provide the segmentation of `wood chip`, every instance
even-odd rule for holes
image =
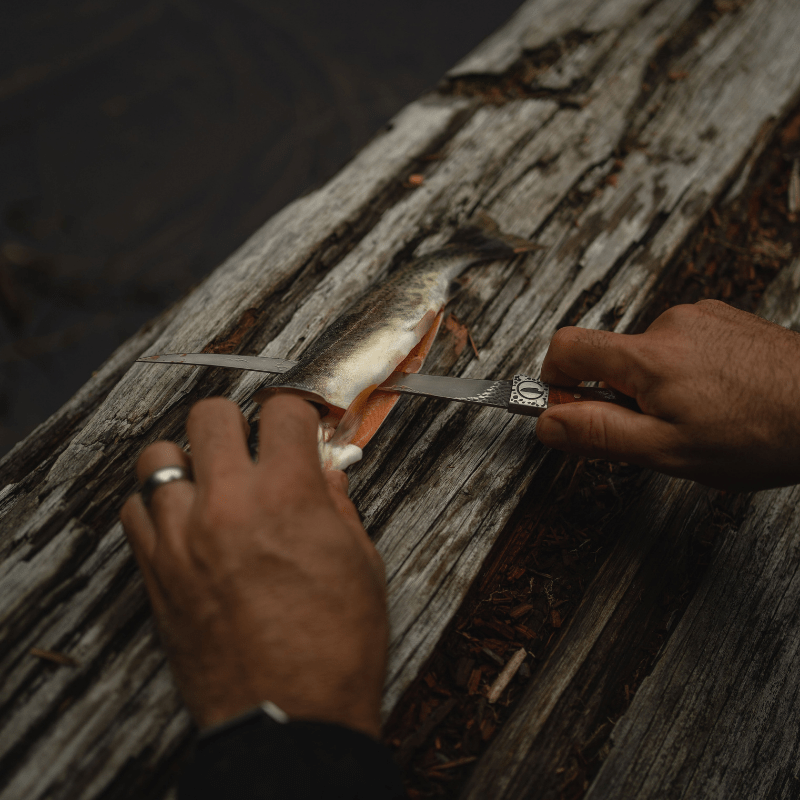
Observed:
[[[472,671],[467,686],[468,694],[473,695],[477,693],[481,678],[482,672],[480,668],[479,668]]]
[[[456,686],[463,688],[467,687],[470,676],[475,663],[475,659],[464,656],[460,659],[456,667],[455,676],[455,682]]]
[[[527,654],[525,648],[520,648],[511,658],[496,679],[490,688],[487,697],[489,703],[495,703],[499,698],[514,676],[521,666]]]
[[[416,750],[422,746],[437,726],[443,722],[456,705],[456,699],[450,698],[429,714],[421,726],[413,733],[404,740],[395,758],[401,766],[408,764]]]
[[[504,661],[499,655],[489,648],[484,646],[481,650],[488,656],[496,663],[503,667]]]
[[[533,605],[529,603],[525,603],[518,606],[509,612],[509,616],[515,619],[520,617],[526,614],[533,609]]]
[[[454,315],[450,314],[445,321],[445,329],[453,335],[454,341],[454,352],[456,357],[460,356],[465,348],[469,336],[467,327],[458,321]]]
[[[478,758],[475,756],[466,756],[434,767],[427,772],[427,776],[435,777],[436,772],[450,769],[470,763],[474,762]]]
[[[64,666],[78,666],[78,662],[70,656],[64,653],[34,647],[29,651],[30,655]]]
[[[794,214],[800,211],[800,159],[795,159],[791,171],[788,192],[788,209],[789,213]]]

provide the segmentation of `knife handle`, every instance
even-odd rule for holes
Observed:
[[[517,375],[513,377],[511,396],[508,406],[509,412],[537,417],[547,409],[559,405],[584,402],[606,402],[622,406],[638,412],[642,411],[634,399],[615,390],[606,388],[580,387],[561,387],[550,385],[523,375]]]

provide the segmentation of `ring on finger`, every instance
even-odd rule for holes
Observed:
[[[160,468],[154,471],[143,483],[141,489],[141,493],[144,504],[149,507],[155,489],[170,482],[178,480],[192,481],[191,472],[185,467],[177,465],[173,465]]]

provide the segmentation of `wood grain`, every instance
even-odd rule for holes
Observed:
[[[37,454],[18,472],[9,458],[0,467],[10,482],[1,493],[3,581],[0,586],[0,715],[0,798],[72,798],[161,796],[190,731],[154,636],[141,584],[115,517],[132,484],[132,462],[145,445],[160,436],[179,440],[190,403],[211,393],[230,396],[252,417],[251,396],[264,377],[205,368],[131,365],[137,353],[206,350],[300,358],[310,342],[360,293],[413,253],[436,247],[477,210],[487,211],[509,232],[539,240],[541,251],[476,269],[455,308],[480,350],[480,361],[443,338],[435,345],[426,370],[489,379],[536,371],[553,331],[567,323],[626,330],[655,292],[672,255],[712,202],[736,180],[766,122],[785,114],[800,89],[800,54],[794,40],[800,9],[790,0],[756,0],[736,13],[718,15],[687,38],[686,21],[699,19],[696,0],[579,2],[552,18],[584,33],[536,77],[567,88],[502,102],[476,85],[465,95],[453,85],[410,105],[333,180],[276,215],[149,333],[122,351],[92,396],[82,394],[68,413],[71,426],[51,455],[46,444],[62,423],[35,432],[16,452]],[[384,707],[389,712],[427,658],[544,459],[531,419],[417,398],[404,398],[351,473],[352,494],[387,564],[391,629],[390,657]],[[660,488],[663,507],[641,509],[642,519],[661,530],[688,524],[697,502],[680,488]],[[502,34],[508,53],[529,46],[519,20],[541,25],[562,5],[535,1]],[[79,665],[54,667],[28,655],[31,647],[66,653]],[[600,609],[573,653],[580,663],[607,612]],[[655,58],[664,67],[647,87],[642,84]],[[405,179],[411,173],[424,176],[411,188]]]
[[[633,796],[640,798],[728,798],[743,793],[754,799],[795,797],[800,789],[797,767],[798,678],[796,668],[800,630],[797,609],[800,602],[800,488],[790,487],[756,494],[742,527],[728,529],[719,543],[708,572],[677,627],[651,676],[645,680],[626,714],[611,734],[613,747],[586,798]],[[800,258],[780,275],[762,304],[762,314],[790,327],[800,325]]]
[[[740,526],[729,526],[702,585],[669,640],[652,675],[643,682],[625,716],[613,727],[611,752],[585,797],[590,798],[633,797],[727,798],[746,792],[748,797],[781,797],[781,791],[793,791],[795,736],[787,736],[783,721],[778,734],[771,730],[777,715],[791,727],[793,698],[797,689],[792,660],[800,626],[792,609],[797,601],[791,586],[800,563],[796,545],[798,489],[793,487],[757,495]],[[637,506],[617,523],[626,531],[593,582],[561,641],[472,775],[461,798],[524,798],[534,790],[541,798],[558,797],[575,777],[569,763],[611,722],[602,715],[616,688],[617,677],[627,673],[644,644],[647,618],[657,614],[660,591],[680,568],[693,535],[708,524],[714,491],[688,482],[656,476],[645,486]],[[763,299],[759,314],[791,328],[800,322],[800,258],[780,273]],[[736,740],[726,739],[731,725],[737,727]],[[739,633],[723,653],[721,642]],[[763,599],[774,595],[779,609]],[[749,714],[762,723],[752,725]]]

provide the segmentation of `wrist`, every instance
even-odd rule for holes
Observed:
[[[201,740],[215,736],[255,718],[259,718],[265,715],[274,723],[285,724],[289,722],[290,718],[282,709],[270,701],[266,701],[248,710],[212,724],[201,727],[199,736]]]
[[[337,698],[326,698],[283,696],[272,694],[278,702],[270,700],[260,702],[241,698],[239,702],[231,702],[233,698],[228,697],[218,704],[203,704],[202,708],[190,706],[190,711],[202,735],[226,728],[248,717],[264,714],[279,723],[303,720],[337,724],[366,734],[376,739],[380,739],[380,697],[368,698],[363,695]]]

